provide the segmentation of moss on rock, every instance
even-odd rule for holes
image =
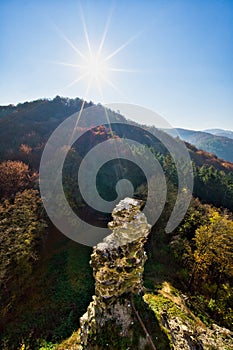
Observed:
[[[125,349],[129,347],[133,340],[133,326],[135,321],[135,317],[131,303],[131,294],[140,294],[143,290],[143,277],[144,265],[147,258],[144,248],[144,245],[150,232],[151,227],[147,222],[145,215],[141,211],[142,201],[126,198],[119,203],[113,211],[112,215],[113,221],[109,223],[109,227],[113,232],[94,248],[91,257],[90,265],[92,266],[95,280],[95,295],[86,312],[80,319],[81,331],[81,342],[84,349],[101,349],[106,346],[109,349]]]

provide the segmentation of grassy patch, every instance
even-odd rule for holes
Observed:
[[[147,302],[144,301],[142,297],[138,296],[134,296],[134,300],[135,308],[137,309],[142,320],[155,345],[157,350],[167,350],[171,349],[170,345],[170,341],[168,336],[164,328],[162,327],[150,306]],[[142,329],[137,319],[135,319],[134,334],[135,332],[135,340],[134,338],[135,345],[134,349],[138,349],[137,344],[138,346],[138,339],[140,335],[144,337],[146,336]],[[147,349],[151,349],[150,345]]]
[[[94,281],[92,275],[92,270],[89,265],[91,249],[69,240],[62,236],[52,235],[53,241],[49,240],[41,257],[31,276],[26,282],[21,291],[17,291],[17,298],[12,300],[4,319],[1,320],[1,331],[0,348],[6,350],[25,349],[52,349],[54,344],[70,336],[79,326],[79,319],[85,311],[94,293]]]

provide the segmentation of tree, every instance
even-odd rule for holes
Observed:
[[[190,282],[190,288],[193,283],[198,287],[202,281],[216,286],[213,298],[216,298],[219,289],[222,283],[228,282],[233,276],[233,222],[226,213],[222,214],[213,209],[209,217],[209,223],[202,225],[196,230],[194,239],[193,239],[195,247],[192,253],[193,264]]]
[[[20,161],[12,161],[8,160],[0,163],[0,196],[5,198],[15,194],[20,191],[22,191],[27,188],[32,187],[33,183],[38,175],[37,173],[33,173],[29,170],[29,166]]]
[[[3,201],[0,205],[0,286],[0,290],[8,289],[9,284],[17,287],[23,279],[24,280],[31,272],[32,266],[37,257],[38,248],[42,239],[44,230],[46,226],[45,222],[42,216],[42,206],[38,191],[30,189],[16,194],[13,203],[8,200]]]

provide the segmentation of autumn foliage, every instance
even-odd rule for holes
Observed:
[[[30,171],[28,165],[27,165],[20,161],[12,161],[8,160],[0,163],[0,197],[8,197],[17,193],[18,192],[31,187],[37,176],[37,174]]]

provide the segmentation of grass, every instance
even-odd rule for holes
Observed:
[[[91,249],[71,241],[54,229],[50,230],[49,236],[39,261],[30,278],[26,281],[21,290],[15,291],[15,295],[0,322],[0,347],[4,350],[29,350],[33,349],[48,350],[78,349],[79,341],[79,319],[85,312],[94,292],[94,282],[89,264]],[[145,265],[144,284],[147,290],[143,300],[139,297],[135,297],[135,305],[158,350],[165,350],[172,349],[170,335],[161,323],[160,316],[164,309],[171,316],[177,316],[196,325],[198,320],[186,306],[178,289],[182,289],[179,278],[180,271],[174,262],[168,248],[162,242],[158,242],[153,248],[153,253],[148,253],[149,257]],[[128,345],[128,340],[117,336],[112,331],[115,325],[110,325],[110,331],[111,337],[107,339],[107,334],[102,335],[101,346],[107,343],[113,343],[113,349],[126,349]],[[145,336],[137,319],[135,318],[133,327],[132,346],[137,350],[140,337]],[[172,287],[173,283],[177,289]]]
[[[154,312],[158,320],[159,319],[164,310],[169,316],[174,317],[178,317],[182,319],[192,323],[196,322],[203,326],[199,319],[194,316],[188,308],[182,298],[179,291],[173,287],[170,283],[164,282],[161,289],[158,292],[158,294],[150,294],[148,293],[144,295],[144,300],[150,307]]]
[[[6,350],[25,349],[43,349],[43,343],[48,345],[46,349],[52,349],[53,345],[70,336],[79,326],[79,319],[85,311],[94,293],[94,281],[92,275],[92,270],[89,265],[91,249],[73,242],[54,230],[46,243],[44,250],[41,254],[41,258],[35,267],[31,276],[17,293],[17,297],[12,300],[7,312],[1,322],[1,337],[0,348]]]
[[[153,311],[148,304],[144,301],[142,297],[138,296],[134,296],[134,301],[135,307],[139,313],[140,316],[147,330],[151,337],[153,342],[155,345],[157,350],[167,350],[171,349],[170,342],[170,340],[165,330],[161,325],[158,320]],[[145,333],[143,332],[141,327],[137,319],[135,319],[135,323],[134,330],[136,339],[134,340],[138,340],[138,336],[140,335],[144,337],[145,337]],[[135,345],[134,349],[138,349],[138,348],[135,343]],[[150,345],[147,349],[151,349]]]

